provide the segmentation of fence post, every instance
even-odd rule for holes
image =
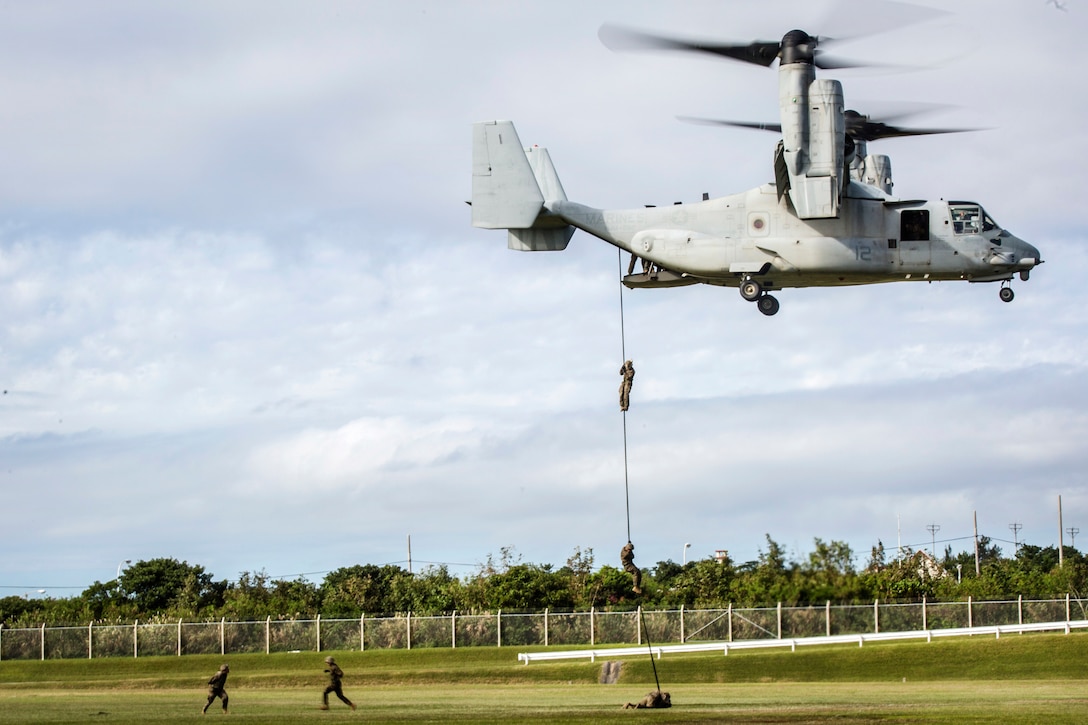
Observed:
[[[642,645],[642,631],[643,613],[641,605],[640,603],[637,608],[636,617],[637,615],[636,626],[636,639],[638,645]]]
[[[220,624],[220,643],[221,655],[225,655],[225,617],[222,617]]]
[[[266,618],[265,634],[266,654],[270,654],[270,624],[271,618],[269,614]]]
[[[879,599],[874,599],[874,633],[879,633]]]
[[[497,646],[501,648],[502,644],[502,634],[501,613],[502,611],[500,607],[497,613]]]
[[[181,657],[182,653],[182,625],[183,619],[179,617],[177,636],[177,656]]]
[[[138,619],[134,621],[133,630],[133,638],[134,658],[138,658]]]
[[[1068,624],[1071,620],[1070,597],[1070,595],[1068,592],[1065,599],[1066,611],[1066,621]]]
[[[93,659],[93,619],[88,626],[88,659]],[[0,627],[2,627],[1,623]]]
[[[831,637],[831,617],[830,602],[831,601],[827,600],[825,605],[826,611],[826,636]]]
[[[544,645],[548,647],[549,641],[549,608],[546,608],[544,612]]]
[[[777,639],[782,639],[782,605],[781,601],[779,601],[776,608],[777,616]]]
[[[685,608],[684,604],[681,604],[680,611],[680,640],[681,644],[685,643],[686,639],[685,624]]]
[[[360,620],[360,652],[365,651],[365,612],[361,613]]]
[[[923,595],[922,604],[922,630],[924,631],[928,630],[927,611],[927,599],[926,595]]]
[[[45,623],[43,622],[41,626],[41,660],[44,661],[45,659]]]
[[[968,601],[968,628],[973,628],[973,596],[969,594]]]
[[[451,614],[451,647],[455,649],[456,647],[456,609]]]
[[[1018,624],[1023,626],[1023,608],[1022,606],[1023,598],[1022,594],[1018,596]]]
[[[412,614],[410,610],[406,614],[406,627],[407,649],[411,651],[412,645],[412,641],[411,618]]]
[[[591,606],[590,615],[590,645],[591,647],[595,646],[595,607]]]
[[[728,634],[727,641],[732,642],[733,640],[733,611],[732,602],[729,602],[727,612]]]
[[[4,623],[0,622],[0,661],[2,661],[2,636],[3,624]]]

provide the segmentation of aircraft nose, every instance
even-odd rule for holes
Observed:
[[[1021,280],[1027,281],[1033,268],[1043,263],[1039,250],[1032,245],[1018,238],[1013,238],[1016,244],[1010,245],[1009,256],[1009,261],[1018,272]]]
[[[1014,265],[1017,269],[1027,271],[1038,265],[1043,263],[1040,252],[1036,247],[1017,237],[1013,236],[1010,241],[1013,243],[1005,245],[1007,250],[1002,256],[1006,256],[1006,263]]]
[[[1039,250],[1033,246],[1021,240],[1022,248],[1019,255],[1018,267],[1025,270],[1030,269],[1038,265],[1043,263]]]

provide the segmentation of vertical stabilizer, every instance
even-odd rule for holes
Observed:
[[[491,121],[473,124],[472,222],[475,227],[508,230],[508,248],[522,251],[559,251],[565,249],[575,229],[545,209],[545,202],[567,200],[566,195],[547,150],[536,146],[524,149],[512,123],[508,121]]]
[[[543,206],[544,198],[532,168],[512,123],[508,121],[491,121],[473,124],[472,224],[477,227],[493,229],[528,228],[532,226]]]

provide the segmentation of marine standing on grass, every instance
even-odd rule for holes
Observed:
[[[323,692],[323,704],[320,709],[324,710],[328,710],[328,694],[335,693],[340,700],[355,710],[356,706],[342,693],[342,679],[344,674],[340,667],[336,664],[333,657],[330,656],[325,658],[325,662],[329,667],[323,671],[329,674],[329,684]]]
[[[202,711],[202,714],[206,714],[208,708],[218,696],[222,701],[222,709],[225,715],[228,711],[228,702],[229,698],[224,688],[229,672],[229,665],[223,664],[215,674],[208,680],[208,693],[207,702]]]

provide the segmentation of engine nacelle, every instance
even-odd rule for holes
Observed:
[[[818,218],[833,218],[838,216],[843,184],[846,177],[844,104],[841,83],[828,79],[811,79],[811,66],[797,64],[781,70],[780,98],[783,126],[783,144],[781,159],[789,185],[788,193],[798,216],[803,219]],[[800,87],[807,80],[807,85]]]

